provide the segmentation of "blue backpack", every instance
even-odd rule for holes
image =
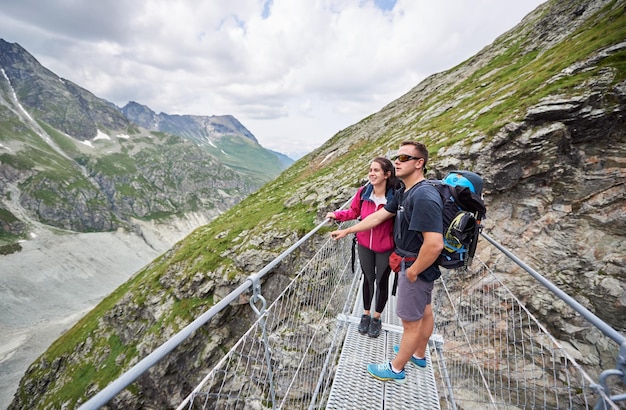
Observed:
[[[479,175],[469,171],[456,170],[451,172],[442,180],[428,180],[428,182],[436,188],[440,194],[443,202],[444,247],[438,261],[439,266],[449,269],[465,268],[469,266],[475,253],[479,235],[482,228],[481,221],[486,217],[486,209],[482,198],[483,180]]]

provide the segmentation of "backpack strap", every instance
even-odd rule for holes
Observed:
[[[395,251],[396,249],[396,253],[404,259],[409,261],[413,261],[417,258],[417,253],[411,252],[400,248],[396,246]]]
[[[396,296],[398,281],[398,272],[392,272],[394,275],[394,281],[392,287],[392,296]]]
[[[351,261],[352,273],[355,273],[356,251],[357,242],[356,238],[356,234],[354,234],[353,237],[351,252]],[[361,209],[363,202],[365,198],[365,194],[371,184],[369,181],[361,187],[359,194],[360,203],[359,204],[359,213]],[[361,219],[359,216],[359,220]]]
[[[353,238],[351,250],[351,262],[352,272],[354,275],[355,271],[355,266],[356,256],[355,258],[356,252],[356,246],[357,244],[356,235],[357,234],[353,235]]]

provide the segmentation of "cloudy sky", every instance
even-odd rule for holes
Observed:
[[[157,113],[205,115],[233,115],[252,132],[264,147],[285,153],[296,158],[319,146],[340,130],[379,110],[408,91],[429,75],[451,68],[475,54],[518,23],[545,0],[214,0],[210,1],[182,0],[0,0],[0,38],[20,44],[47,68],[121,107],[131,100],[146,105]]]

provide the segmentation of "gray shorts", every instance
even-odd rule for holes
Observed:
[[[427,282],[419,278],[412,284],[406,277],[406,271],[403,267],[398,275],[397,302],[397,316],[406,321],[416,321],[422,319],[426,306],[431,303],[431,299],[434,282]]]

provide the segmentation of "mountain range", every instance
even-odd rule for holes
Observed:
[[[441,178],[452,169],[469,169],[483,176],[487,218],[483,222],[484,230],[619,332],[626,330],[626,234],[626,0],[549,0],[524,18],[522,22],[471,58],[446,71],[432,75],[387,106],[336,134],[325,144],[285,169],[280,175],[180,241],[136,273],[73,326],[28,368],[9,408],[74,408],[95,394],[242,283],[324,219],[324,215],[349,199],[363,182],[371,159],[397,148],[402,140],[417,139],[430,148],[429,178]],[[246,300],[234,304],[198,331],[110,403],[111,408],[173,408],[223,356],[255,318]],[[479,243],[478,257],[513,284],[522,304],[545,325],[552,335],[574,353],[579,364],[593,377],[614,363],[616,347],[598,343],[598,332],[520,270]],[[263,294],[269,304],[280,293],[291,276],[328,236],[323,231],[264,277]]]
[[[252,134],[233,116],[203,116],[156,114],[147,107],[132,101],[120,108],[70,81],[59,77],[44,67],[21,46],[0,39],[0,173],[0,244],[6,253],[17,247],[16,240],[25,236],[27,217],[51,226],[76,232],[113,231],[119,228],[138,230],[132,219],[157,220],[198,211],[211,219],[272,179],[293,162],[286,156],[263,148]]]

